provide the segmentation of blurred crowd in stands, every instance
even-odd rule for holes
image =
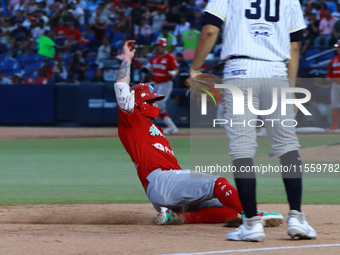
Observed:
[[[179,75],[175,81],[175,87],[184,86],[182,81],[188,76],[188,66],[185,62],[190,62],[199,37],[202,26],[202,12],[209,0],[93,0],[89,1],[79,0],[9,0],[0,9],[0,64],[1,76],[8,77],[7,83],[13,83],[15,77],[19,77],[22,83],[39,83],[46,84],[64,82],[77,84],[83,82],[102,82],[109,81],[115,74],[111,66],[119,66],[119,62],[122,58],[122,47],[125,39],[136,39],[137,57],[134,68],[140,68],[143,64],[143,59],[149,59],[153,54],[153,45],[159,36],[167,39],[167,50],[177,57],[182,64]],[[300,50],[302,56],[309,50],[314,48],[321,49],[331,48],[334,43],[340,38],[340,0],[301,0],[307,26]],[[220,54],[221,45],[216,45],[212,53],[212,59]]]
[[[110,67],[116,59],[118,67],[122,58],[122,47],[125,39],[136,39],[137,59],[151,58],[154,44],[158,37],[166,37],[168,44],[168,51],[180,57],[186,54],[186,49],[191,59],[200,34],[202,11],[207,4],[207,0],[168,1],[160,0],[94,0],[90,1],[76,0],[9,0],[0,10],[0,68],[2,75],[9,78],[5,83],[13,83],[14,77],[20,77],[22,83],[39,83],[46,84],[62,82],[73,83],[86,82],[104,82],[114,75]],[[136,61],[135,66],[140,68],[143,62]]]

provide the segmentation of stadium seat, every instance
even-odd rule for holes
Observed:
[[[95,54],[88,54],[85,59],[86,59],[86,62],[90,67],[93,66],[94,63],[97,57]]]
[[[320,53],[320,49],[310,49],[306,50],[306,51],[304,55],[304,58],[308,58],[317,54]]]
[[[93,80],[95,76],[95,71],[92,69],[88,69],[86,72],[86,79],[89,81]]]
[[[113,26],[112,25],[108,25],[106,28],[105,34],[110,40],[112,36],[112,32]]]
[[[330,60],[335,56],[335,52],[331,52],[329,53],[328,53],[317,58],[318,62],[324,61],[325,60]]]
[[[115,46],[116,43],[123,40],[124,38],[124,33],[120,33],[116,32],[117,33],[114,33],[112,38],[111,41],[110,45],[113,46]]]
[[[156,42],[157,38],[163,33],[160,32],[155,32],[152,36],[152,42]]]

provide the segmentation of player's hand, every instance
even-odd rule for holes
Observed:
[[[195,70],[191,68],[190,69],[190,78],[195,78],[197,75],[201,74],[200,70]]]
[[[132,60],[134,57],[136,50],[137,49],[133,49],[135,42],[135,40],[129,40],[125,42],[123,50],[124,52],[124,58],[126,58],[130,60]]]

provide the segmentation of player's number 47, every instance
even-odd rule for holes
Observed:
[[[245,14],[246,18],[251,19],[260,19],[261,17],[261,3],[262,1],[264,2],[265,1],[265,20],[269,22],[278,22],[279,20],[279,12],[280,0],[254,0],[251,3],[251,8],[245,10]],[[270,14],[271,6],[272,2],[274,2],[275,6],[275,14],[272,16],[271,12]]]

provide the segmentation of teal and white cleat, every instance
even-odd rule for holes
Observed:
[[[284,222],[284,216],[279,213],[272,212],[268,212],[258,211],[256,216],[260,216],[262,220],[263,226],[268,227],[276,227],[280,225]],[[243,219],[246,217],[244,213],[242,211],[241,218]]]
[[[161,207],[161,210],[156,219],[155,222],[158,225],[175,225],[184,224],[184,217],[179,213],[173,211],[165,207]]]

